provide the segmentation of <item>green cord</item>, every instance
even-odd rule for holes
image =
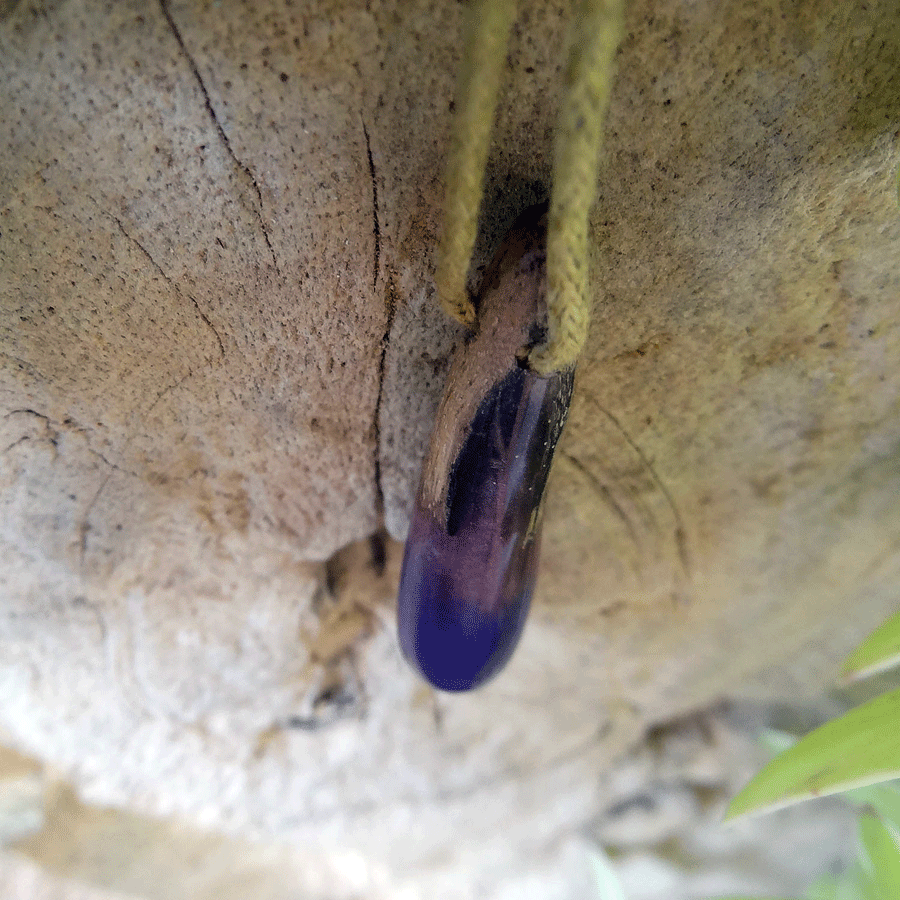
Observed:
[[[604,123],[613,81],[613,62],[622,31],[624,13],[622,0],[582,0],[573,23],[574,39],[566,72],[564,96],[555,138],[553,182],[549,211],[547,241],[547,286],[548,338],[546,344],[533,348],[528,363],[537,374],[546,375],[574,365],[586,342],[591,312],[591,299],[588,289],[588,229],[590,208],[596,196],[600,149]]]
[[[475,324],[475,309],[466,290],[466,278],[477,231],[477,223],[494,115],[505,63],[509,31],[516,12],[516,0],[474,0],[469,8],[468,31],[458,85],[456,116],[452,133],[445,188],[444,229],[435,278],[440,305],[450,315],[470,327]]]
[[[586,341],[592,304],[588,291],[588,218],[596,192],[602,130],[612,86],[614,56],[623,30],[624,0],[580,0],[573,22],[574,35],[566,73],[564,98],[555,138],[553,179],[547,234],[547,283],[548,339],[530,352],[529,365],[539,375],[548,375],[574,365]],[[476,0],[470,8],[469,29],[460,81],[446,182],[444,232],[435,279],[441,306],[453,317],[470,326],[475,323],[475,311],[464,286],[475,238],[491,132],[509,32],[515,12],[515,0]]]

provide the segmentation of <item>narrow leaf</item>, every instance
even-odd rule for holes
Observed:
[[[598,900],[625,900],[625,895],[617,875],[607,855],[600,848],[594,847],[590,856],[596,882]]]
[[[862,866],[858,855],[851,863],[838,885],[836,900],[871,900],[873,888],[870,878]]]
[[[855,888],[862,900],[890,900],[890,898],[882,898],[875,883],[872,871],[870,865],[857,865],[854,869],[854,882]]]
[[[768,811],[817,796],[831,794],[900,777],[900,688],[875,698],[811,732],[764,767],[733,800],[725,815],[729,819],[746,813]]]
[[[807,891],[804,895],[804,900],[838,900],[838,880],[832,875],[826,875],[819,878]]]
[[[868,869],[869,883],[872,889],[873,900],[895,900],[900,897],[900,842],[897,834],[874,815],[863,815],[860,821],[860,837],[867,860],[863,860],[863,868]]]
[[[846,681],[855,681],[900,665],[900,613],[897,613],[876,629],[845,661],[842,672]]]
[[[896,782],[890,782],[853,789],[846,793],[845,797],[849,802],[871,807],[886,824],[900,830],[900,791]]]
[[[809,888],[804,896],[804,900],[835,900],[837,893],[837,879],[832,875],[827,875],[821,877]]]

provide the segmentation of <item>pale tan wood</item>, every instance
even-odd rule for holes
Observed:
[[[8,744],[57,765],[89,802],[186,817],[217,829],[307,842],[333,861],[349,848],[393,884],[438,870],[481,874],[484,888],[606,808],[606,767],[655,723],[733,693],[796,702],[828,684],[842,654],[895,607],[900,565],[900,329],[900,225],[896,195],[899,23],[891,4],[637,2],[630,4],[591,234],[593,325],[547,498],[542,568],[533,615],[511,668],[478,695],[450,700],[425,694],[399,657],[391,617],[400,544],[370,552],[368,539],[382,524],[401,539],[452,351],[464,334],[435,307],[432,279],[461,11],[460,3],[372,3],[96,5],[71,2],[4,5],[0,34],[0,722]],[[516,215],[547,192],[568,4],[528,0],[513,33],[470,288]]]

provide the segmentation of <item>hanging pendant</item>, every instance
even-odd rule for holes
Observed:
[[[425,461],[406,546],[398,599],[400,645],[408,661],[436,688],[449,691],[469,690],[486,682],[506,664],[520,638],[536,580],[541,532],[542,501],[555,447],[565,422],[573,387],[573,368],[546,378],[531,373],[524,360],[529,349],[541,339],[545,321],[545,210],[543,206],[522,214],[487,270],[478,308],[477,332],[455,353]]]

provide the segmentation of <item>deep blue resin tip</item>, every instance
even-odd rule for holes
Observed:
[[[477,688],[502,669],[516,647],[528,613],[538,569],[542,501],[555,447],[566,418],[575,375],[571,369],[546,378],[534,374],[520,361],[543,336],[546,313],[545,224],[547,207],[535,207],[522,214],[503,242],[485,274],[479,301],[477,331],[459,347],[451,366],[422,473],[406,546],[398,599],[399,642],[406,658],[432,686],[449,692]]]
[[[465,691],[483,684],[506,664],[519,640],[529,608],[537,574],[541,524],[541,503],[555,446],[565,420],[573,385],[572,370],[544,379],[514,364],[504,378],[492,386],[478,406],[458,453],[450,466],[444,504],[437,509],[424,502],[420,490],[407,541],[398,599],[400,643],[405,656],[434,687],[447,691]]]

